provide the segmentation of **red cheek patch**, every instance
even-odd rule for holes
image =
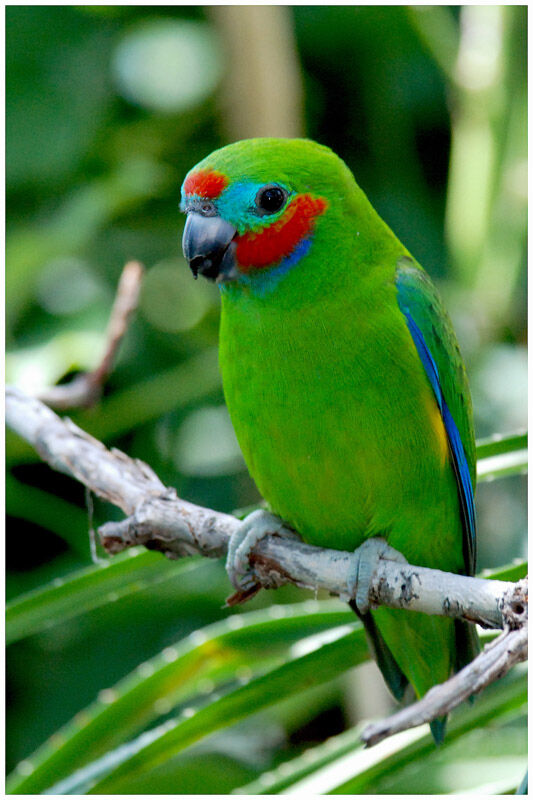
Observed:
[[[262,269],[273,265],[290,255],[297,245],[312,232],[316,217],[323,213],[327,207],[327,201],[322,198],[305,194],[298,196],[290,203],[282,216],[275,222],[261,231],[248,233],[236,238],[236,256],[240,269],[245,273],[253,269]]]
[[[225,175],[215,170],[201,169],[189,175],[184,184],[184,191],[186,195],[197,195],[206,199],[214,199],[218,197],[227,185],[228,181]]]

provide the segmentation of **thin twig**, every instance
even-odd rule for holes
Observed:
[[[141,283],[145,268],[139,261],[130,261],[125,265],[120,278],[107,329],[105,352],[99,365],[95,370],[77,376],[67,384],[49,387],[39,393],[39,399],[51,407],[61,410],[92,406],[100,397],[105,383],[111,372],[120,343],[128,328],[131,316],[138,304]]]

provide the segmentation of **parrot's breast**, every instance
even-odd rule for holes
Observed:
[[[262,495],[274,511],[291,524],[308,543],[353,551],[367,536],[383,535],[414,564],[461,570],[462,560],[462,535],[455,478],[449,458],[445,431],[435,399],[392,291],[385,288],[382,304],[378,293],[371,306],[355,303],[335,309],[313,306],[296,310],[289,318],[264,305],[261,309],[227,300],[223,303],[220,354],[225,396],[234,427],[248,467]]]

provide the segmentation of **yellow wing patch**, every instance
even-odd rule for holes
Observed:
[[[434,396],[432,392],[427,392],[425,400],[425,404],[428,417],[431,427],[435,435],[435,441],[437,442],[440,461],[443,468],[449,457],[448,439],[442,417]]]

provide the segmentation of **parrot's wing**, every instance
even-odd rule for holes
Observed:
[[[476,551],[476,524],[473,488],[475,484],[475,447],[470,396],[466,374],[452,325],[435,288],[426,273],[407,257],[402,257],[398,262],[396,280],[399,306],[404,316],[438,404],[446,432],[452,461],[457,481],[463,522],[463,549],[467,574],[475,573]]]

